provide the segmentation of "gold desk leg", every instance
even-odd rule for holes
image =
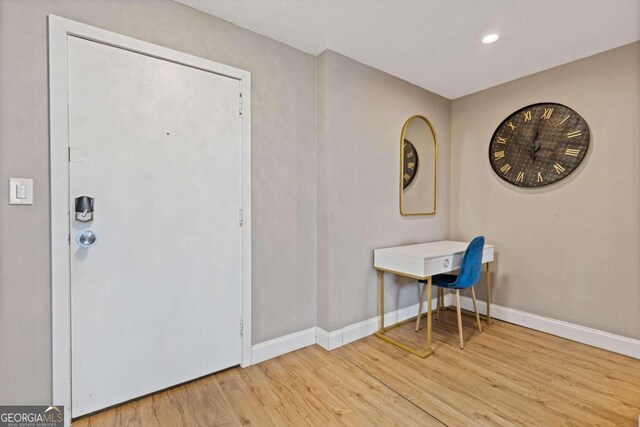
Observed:
[[[487,303],[486,301],[487,307],[486,320],[489,325],[493,323],[493,321],[491,318],[490,308],[491,304],[491,279],[490,266],[490,262],[486,262],[486,276],[487,298]]]
[[[379,271],[379,275],[380,297],[380,310],[381,320],[380,331],[384,331],[384,313],[385,315],[384,308],[384,273],[383,271]]]
[[[420,300],[419,303],[418,314],[416,319],[416,323],[415,332],[418,332],[419,328],[419,323],[420,323],[423,306],[424,295],[426,284],[422,284],[422,287],[420,283],[419,282],[420,292],[419,296]]]
[[[407,321],[401,322],[392,326],[385,328],[384,323],[384,272],[379,270],[380,301],[381,328],[374,334],[379,338],[392,344],[410,353],[422,358],[426,358],[432,354],[431,347],[431,303],[429,300],[428,329],[428,346],[427,350],[418,350],[385,335],[385,332],[406,323]],[[431,298],[431,278],[429,278],[429,285],[428,290],[429,298]],[[410,318],[408,321],[413,321]]]
[[[427,284],[427,296],[428,300],[427,305],[428,312],[427,313],[427,350],[430,354],[431,350],[432,336],[432,278],[433,277],[429,276]]]

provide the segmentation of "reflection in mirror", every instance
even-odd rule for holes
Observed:
[[[402,216],[419,215],[432,215],[436,213],[437,203],[436,187],[437,165],[437,144],[435,132],[430,122],[423,116],[417,115],[408,119],[404,124],[401,135],[400,190],[400,211]]]

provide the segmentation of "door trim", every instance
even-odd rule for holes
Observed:
[[[242,94],[241,135],[242,207],[243,211],[242,238],[242,334],[241,367],[251,366],[251,185],[251,76],[250,72],[101,29],[53,15],[48,15],[49,113],[50,165],[51,275],[52,295],[52,399],[54,404],[64,405],[66,423],[71,422],[71,329],[69,217],[70,213],[68,140],[69,136],[68,83],[68,37],[73,36],[229,77],[240,81]]]

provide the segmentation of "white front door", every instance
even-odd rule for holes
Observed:
[[[241,117],[239,113],[240,81],[225,76],[72,36],[68,37],[70,181],[70,231],[72,374],[72,415],[76,417],[241,363],[241,337],[239,328],[242,288],[242,236],[238,213],[241,206]],[[75,220],[75,198],[82,196],[93,197],[94,217],[89,223]],[[85,230],[92,230],[97,238],[93,246],[84,248],[75,239]]]

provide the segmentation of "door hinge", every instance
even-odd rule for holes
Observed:
[[[240,316],[239,321],[239,331],[240,335],[243,335],[243,320],[242,316]]]
[[[243,110],[242,101],[242,92],[240,92],[239,97],[239,115],[242,115]]]
[[[242,226],[243,226],[243,209],[241,208],[239,208],[239,225]]]

